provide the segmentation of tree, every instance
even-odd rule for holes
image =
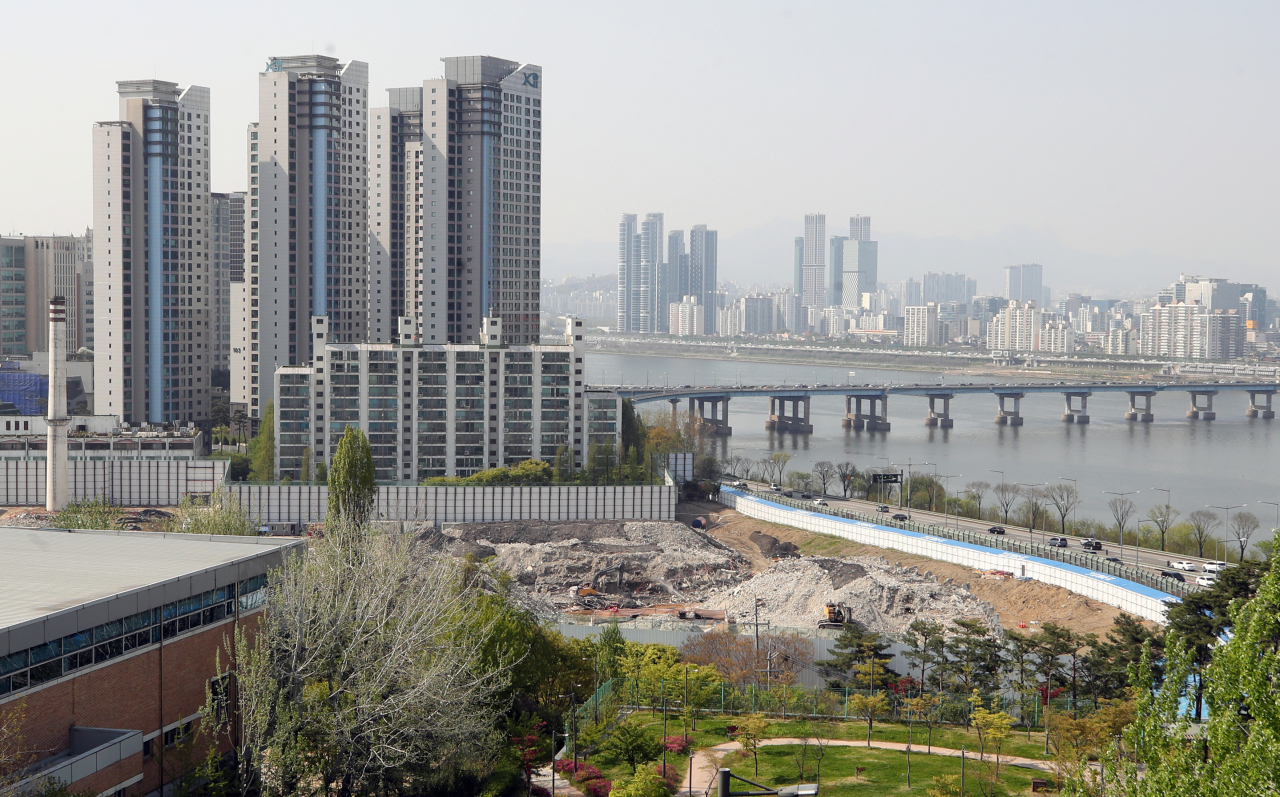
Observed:
[[[867,721],[867,747],[870,748],[874,719],[877,715],[886,713],[889,708],[889,702],[882,693],[876,692],[868,695],[860,694],[849,695],[849,704],[852,710],[857,714],[863,715]]]
[[[817,479],[820,484],[822,494],[826,494],[828,490],[828,485],[834,482],[837,476],[837,470],[835,465],[829,461],[821,461],[814,464],[813,474]]]
[[[917,619],[912,622],[904,635],[909,648],[903,656],[916,673],[918,672],[922,693],[926,687],[928,672],[946,662],[944,629],[940,623],[926,619]]]
[[[657,759],[662,753],[661,743],[638,724],[624,722],[617,727],[602,747],[631,766],[632,774],[636,774],[639,765]]]
[[[811,477],[811,473],[800,471],[793,471],[787,475],[786,482],[787,486],[794,489],[807,490]]]
[[[242,410],[238,410],[231,416],[231,427],[236,430],[237,440],[237,447],[240,443],[244,439],[250,426],[250,420],[246,413]]]
[[[1214,531],[1222,524],[1217,514],[1206,509],[1200,509],[1189,514],[1188,519],[1191,527],[1192,541],[1196,544],[1199,557],[1204,558],[1206,544],[1213,540],[1215,552],[1217,546],[1214,537]]]
[[[1123,546],[1128,523],[1136,509],[1134,502],[1126,497],[1118,496],[1111,498],[1108,502],[1108,507],[1115,522],[1119,537],[1119,542]]]
[[[229,398],[225,396],[214,396],[210,402],[210,420],[213,425],[218,426],[229,426],[231,422],[231,418]]]
[[[616,621],[606,626],[601,632],[595,644],[595,649],[597,673],[601,682],[620,676],[621,661],[625,650],[625,641],[620,632]]]
[[[874,689],[883,687],[894,675],[886,666],[894,656],[887,652],[892,643],[876,633],[867,631],[855,624],[846,624],[830,649],[831,658],[815,663],[832,687],[851,687],[863,689]]]
[[[764,716],[759,714],[746,715],[739,723],[737,735],[743,751],[748,751],[752,754],[754,775],[758,777],[758,751],[760,744],[767,736],[770,724]]]
[[[771,465],[773,477],[772,481],[779,483],[783,482],[783,475],[788,464],[792,458],[792,455],[786,452],[775,452],[770,456],[769,461]]]
[[[345,518],[355,526],[363,526],[368,520],[375,506],[377,491],[371,448],[365,435],[357,426],[347,426],[336,450],[328,477],[328,496],[327,519],[339,520]]]
[[[273,401],[268,401],[264,409],[257,434],[251,442],[249,448],[249,453],[251,460],[251,470],[250,479],[254,481],[275,481],[275,447],[274,408]]]
[[[965,490],[974,500],[977,506],[978,519],[982,519],[982,505],[986,495],[990,491],[992,486],[989,482],[980,480],[971,482],[967,484]]]
[[[1068,532],[1068,519],[1073,511],[1077,508],[1081,500],[1080,494],[1074,485],[1062,483],[1049,486],[1044,492],[1047,499],[1059,515],[1060,519],[1060,528],[1064,534]]]
[[[313,478],[312,473],[312,466],[314,458],[313,450],[310,446],[306,446],[303,450],[299,481],[303,484],[310,484]]]
[[[380,792],[385,784],[409,780],[445,790],[455,780],[484,774],[494,766],[499,752],[493,730],[504,707],[497,697],[507,683],[512,664],[520,654],[503,647],[497,662],[485,662],[483,653],[495,627],[490,616],[478,610],[478,597],[495,592],[496,584],[448,557],[416,556],[411,536],[370,533],[341,518],[327,522],[325,536],[313,540],[305,556],[290,556],[271,576],[266,613],[258,614],[256,629],[239,626],[218,659],[219,681],[235,680],[232,689],[208,693],[201,723],[221,743],[231,746],[242,790],[270,797],[285,797],[324,783],[339,797]],[[235,711],[223,711],[221,700],[234,700]]]
[[[928,729],[927,746],[927,753],[931,753],[932,730],[939,720],[942,699],[936,695],[923,694],[915,698],[909,699],[908,704],[910,713],[909,718],[912,724],[917,721],[925,723]]]
[[[1039,488],[1031,488],[1023,492],[1023,501],[1029,517],[1028,528],[1033,532],[1036,528],[1038,519],[1042,521],[1046,506],[1046,492]]]
[[[664,778],[654,772],[648,771],[639,774],[633,773],[633,777],[615,783],[609,794],[613,797],[670,797],[671,793]]]
[[[1008,524],[1009,520],[1009,515],[1013,507],[1021,496],[1022,490],[1020,486],[1016,484],[1003,482],[992,489],[996,500],[1001,510],[1004,524]]]
[[[1160,536],[1160,548],[1163,552],[1166,547],[1166,539],[1169,530],[1181,513],[1169,505],[1169,504],[1151,507],[1147,512],[1147,516],[1157,528]]]
[[[836,466],[836,470],[840,485],[842,489],[842,495],[848,499],[853,481],[858,475],[858,470],[852,463],[844,462]]]
[[[987,776],[981,784],[985,795],[994,797],[998,783],[1000,764],[1000,754],[1003,743],[1011,736],[1012,718],[1004,712],[991,712],[983,705],[980,693],[975,689],[969,699],[972,706],[971,719],[978,737],[980,760],[987,770]],[[989,750],[993,756],[992,762],[988,764],[986,757]]]
[[[967,692],[976,687],[985,692],[995,691],[999,684],[999,677],[1004,665],[1003,649],[993,630],[980,620],[972,619],[960,619],[951,621],[956,633],[946,641],[946,667],[958,682],[962,691]]]
[[[1243,562],[1251,538],[1261,525],[1257,516],[1249,512],[1238,512],[1231,520],[1229,527],[1229,532],[1238,545],[1240,550],[1239,561]]]

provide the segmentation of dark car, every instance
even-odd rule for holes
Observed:
[[[1001,526],[993,526],[988,529],[988,534],[1004,535],[1006,532],[1005,528]]]
[[[909,517],[905,514],[901,513],[897,513],[892,516],[893,520],[902,522],[904,521],[908,521]]]
[[[1124,563],[1122,560],[1116,557],[1106,557],[1105,561],[1123,565]]]
[[[1081,542],[1081,546],[1086,549],[1098,551],[1102,550],[1102,543],[1098,540],[1094,538],[1090,538]]]
[[[813,496],[812,494],[808,492],[803,492],[800,498],[810,500],[814,497]]]
[[[1160,571],[1160,576],[1171,579],[1176,581],[1185,583],[1186,580],[1182,574],[1176,571]]]
[[[782,494],[786,497],[793,497],[793,491],[789,490],[784,490]]]

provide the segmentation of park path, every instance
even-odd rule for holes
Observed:
[[[709,795],[714,788],[716,769],[708,753],[712,751],[722,754],[740,749],[740,742],[728,742],[698,751],[694,754],[692,780],[687,773],[678,795]],[[1053,762],[1016,756],[1001,756],[1003,764],[1035,769],[1046,772],[1053,772]],[[871,740],[870,748],[903,751],[907,749],[907,743]],[[834,747],[867,747],[867,741],[829,739],[822,742]],[[803,743],[803,739],[788,737],[761,740],[760,746],[771,746]],[[934,746],[930,754],[960,758],[961,750]],[[927,747],[913,743],[911,752],[925,754]],[[965,755],[976,759],[976,753],[969,751]]]

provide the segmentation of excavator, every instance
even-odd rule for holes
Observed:
[[[818,629],[843,629],[845,625],[854,623],[852,608],[843,603],[828,602],[825,607],[823,620],[818,623]]]

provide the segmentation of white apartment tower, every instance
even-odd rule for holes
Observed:
[[[244,283],[244,248],[245,192],[211,193],[210,218],[210,238],[211,260],[210,282],[211,296],[211,337],[213,343],[211,369],[229,370],[232,332],[232,307],[231,294],[232,282]]]
[[[374,111],[370,154],[373,173],[370,190],[370,340],[395,342],[399,317],[413,318],[422,344],[469,343],[479,335],[484,317],[501,318],[504,345],[530,345],[538,343],[540,299],[541,67],[487,56],[444,57],[445,75],[411,87],[390,89],[388,106]]]
[[[210,90],[157,80],[118,81],[121,121],[96,123],[93,132],[94,233],[93,257],[96,285],[95,413],[118,416],[124,423],[208,423],[212,345],[210,338],[210,253],[209,246]]]
[[[869,241],[871,232],[871,216],[854,215],[850,219],[850,226],[849,239],[856,241]]]
[[[701,331],[695,334],[714,334],[715,312],[718,308],[718,231],[709,230],[706,225],[693,225],[689,235],[689,295],[695,296],[704,310]]]
[[[801,293],[803,306],[821,307],[826,305],[827,287],[825,283],[825,259],[826,239],[824,214],[806,214],[805,219],[805,232],[803,242],[803,256],[801,266]]]
[[[234,329],[231,344],[231,401],[257,419],[274,393],[273,380],[277,367],[310,363],[313,354],[309,320],[316,315],[329,318],[330,341],[357,344],[368,338],[368,114],[368,67],[364,62],[341,63],[328,55],[272,57],[259,77],[259,120],[248,127],[248,182],[245,281],[232,284]]]
[[[932,303],[922,306],[909,306],[905,308],[903,338],[904,345],[909,348],[932,347],[940,345],[940,330],[938,306]]]

